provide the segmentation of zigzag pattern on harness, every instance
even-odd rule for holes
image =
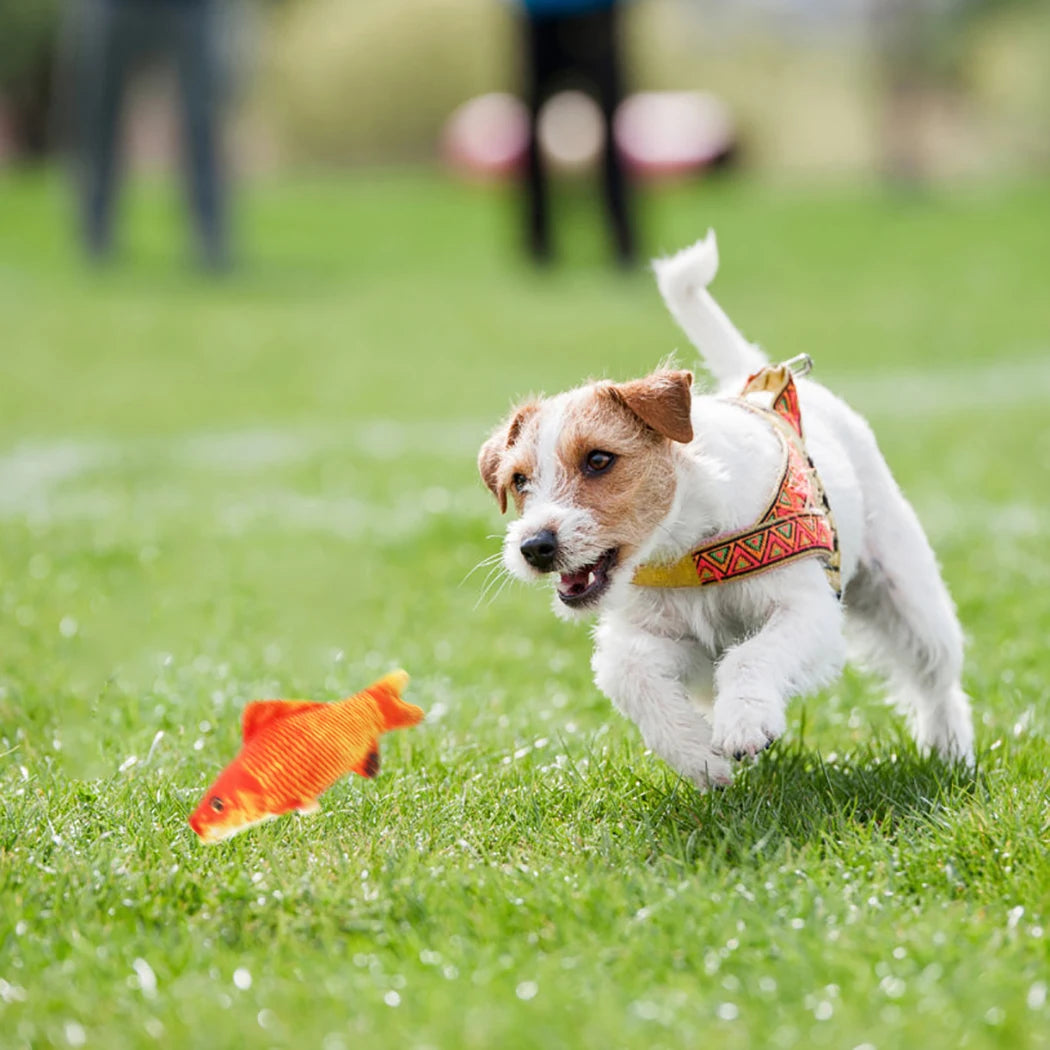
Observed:
[[[840,562],[837,533],[826,494],[804,445],[797,391],[790,369],[785,365],[767,367],[749,378],[736,402],[772,423],[784,450],[784,463],[778,482],[763,514],[752,526],[708,541],[671,565],[641,565],[631,581],[640,586],[671,587],[713,585],[761,573],[806,557],[821,556],[830,585],[838,598],[841,594]],[[767,391],[774,395],[769,409],[745,400],[748,395]]]

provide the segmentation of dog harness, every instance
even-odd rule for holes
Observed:
[[[637,569],[631,581],[640,586],[670,588],[714,585],[762,573],[804,558],[820,556],[829,583],[837,598],[841,597],[840,553],[836,528],[827,496],[811,458],[806,451],[793,369],[804,375],[812,365],[807,354],[783,364],[766,367],[751,376],[733,402],[768,421],[779,439],[784,457],[779,479],[762,515],[750,527],[712,538],[670,564],[644,564]],[[747,399],[754,394],[770,393],[772,402],[768,408]]]

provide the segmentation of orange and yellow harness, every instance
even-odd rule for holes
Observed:
[[[804,374],[812,364],[805,354],[787,363],[764,368],[749,378],[734,403],[768,421],[781,442],[783,462],[778,481],[762,515],[749,527],[710,539],[671,564],[644,564],[635,571],[632,582],[640,586],[670,588],[714,585],[756,575],[805,558],[821,557],[828,581],[837,598],[841,596],[840,553],[836,528],[827,496],[811,458],[806,451],[793,368]],[[748,399],[753,395],[767,393],[772,396],[769,408]]]

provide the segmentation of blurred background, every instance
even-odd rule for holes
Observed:
[[[473,466],[478,445],[515,398],[601,376],[640,376],[677,348],[683,365],[696,361],[661,306],[644,262],[716,228],[723,258],[715,293],[744,332],[781,360],[808,351],[819,373],[875,422],[894,468],[928,524],[962,603],[992,608],[1003,632],[1012,622],[999,605],[1048,526],[1030,470],[1050,471],[1046,423],[1050,198],[1050,5],[1026,0],[55,0],[0,0],[0,651],[0,719],[13,726],[36,717],[45,749],[56,724],[78,725],[85,752],[98,752],[99,700],[118,681],[131,699],[152,690],[161,653],[208,668],[239,652],[246,695],[335,691],[394,663],[455,682],[468,709],[496,689],[510,698],[531,673],[522,634],[576,647],[565,665],[601,720],[606,708],[586,682],[586,637],[550,623],[544,599],[524,592],[481,601],[486,574],[469,571],[498,548],[499,520]],[[989,529],[1017,532],[995,564],[974,559]],[[178,687],[208,706],[207,669]],[[486,631],[500,662],[468,645]],[[331,653],[347,653],[334,685]]]
[[[198,110],[222,121],[222,170],[240,182],[276,172],[359,169],[381,165],[439,165],[457,176],[510,180],[526,166],[526,109],[530,60],[526,19],[581,18],[581,11],[615,6],[620,96],[644,95],[621,107],[614,136],[629,177],[649,183],[692,177],[728,162],[749,174],[803,178],[880,176],[905,182],[1044,173],[1050,161],[1050,5],[1038,0],[648,0],[614,4],[609,0],[146,0],[0,0],[0,165],[50,165],[66,149],[95,166],[105,101],[84,102],[107,76],[120,105],[118,142],[132,174],[172,170],[186,134],[186,77],[196,86]],[[598,107],[571,91],[547,103],[541,152],[553,169],[579,178],[598,166],[603,132]],[[565,84],[595,95],[586,38],[601,32],[588,23],[566,54],[583,75]],[[187,42],[171,13],[200,12],[200,40]],[[127,21],[134,10],[141,24],[100,28],[101,21]],[[186,67],[195,49],[208,50],[207,59]]]
[[[1040,0],[82,0],[0,0],[0,759],[0,859],[1,1031],[19,1046],[256,1045],[388,1045],[511,1046],[666,1045],[674,1032],[708,1033],[738,967],[742,1019],[716,1029],[727,1045],[1005,1045],[1045,1026],[1045,953],[1030,844],[1045,838],[1050,612],[1050,296],[1050,4]],[[826,795],[797,843],[777,801],[759,841],[716,815],[701,836],[690,802],[591,683],[588,634],[554,619],[543,591],[508,585],[497,563],[503,522],[475,467],[477,449],[514,399],[595,378],[641,376],[671,354],[696,365],[645,269],[646,258],[690,243],[713,226],[723,262],[713,292],[742,331],[779,360],[809,352],[817,372],[871,421],[887,459],[929,533],[969,638],[965,686],[974,697],[983,776],[974,810],[912,781],[902,725],[861,672],[791,708],[786,744],[759,767],[794,783],[801,753],[843,758],[834,782],[880,800],[858,835],[882,852],[850,852],[858,798]],[[236,744],[240,712],[250,698],[345,696],[391,667],[406,667],[427,725],[384,743],[384,778],[333,788],[324,823],[240,838],[232,853],[202,855],[185,818]],[[639,980],[659,954],[680,983],[655,1022],[632,1014]],[[878,981],[913,926],[898,1001]],[[723,879],[718,894],[678,893],[695,864]],[[263,906],[256,880],[280,870],[285,903]],[[790,914],[807,915],[805,937],[774,951]],[[719,944],[727,979],[696,982]],[[835,988],[835,1020],[810,1007]],[[756,965],[777,992],[754,991]]]
[[[631,85],[637,90],[710,91],[724,102],[746,148],[747,166],[766,172],[865,173],[902,163],[934,176],[1031,170],[1050,162],[1050,69],[1045,59],[1050,43],[1050,6],[1037,0],[641,0],[623,6],[623,44]],[[231,128],[233,161],[242,172],[291,167],[435,160],[449,115],[468,99],[491,92],[519,92],[516,50],[517,4],[512,0],[215,0],[221,56],[235,89]],[[42,161],[61,144],[56,119],[64,60],[77,45],[69,37],[70,16],[83,0],[1,0],[0,13],[0,159],[7,163]],[[148,169],[168,160],[172,146],[171,79],[159,72],[143,78],[129,99],[128,128],[133,164]],[[164,0],[129,0],[152,8]]]

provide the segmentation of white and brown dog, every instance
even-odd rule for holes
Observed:
[[[800,378],[797,393],[813,480],[835,533],[838,576],[831,584],[821,557],[790,557],[766,571],[728,578],[716,586],[645,585],[645,567],[673,565],[723,538],[741,535],[762,518],[785,470],[787,442],[769,411],[756,410],[736,395],[747,377],[767,363],[760,349],[746,342],[705,289],[717,270],[717,246],[712,235],[654,267],[663,299],[726,393],[697,397],[689,371],[661,370],[630,383],[594,382],[554,397],[520,404],[481,449],[478,469],[504,511],[510,495],[520,515],[507,529],[502,558],[510,573],[526,581],[552,576],[555,612],[569,619],[598,613],[593,664],[596,684],[640,729],[647,746],[700,787],[728,782],[732,758],[756,754],[784,732],[787,701],[832,682],[845,664],[847,635],[868,663],[886,675],[922,749],[951,760],[972,761],[973,734],[968,700],[960,685],[963,643],[954,608],[917,517],[899,490],[865,421],[821,385]]]

